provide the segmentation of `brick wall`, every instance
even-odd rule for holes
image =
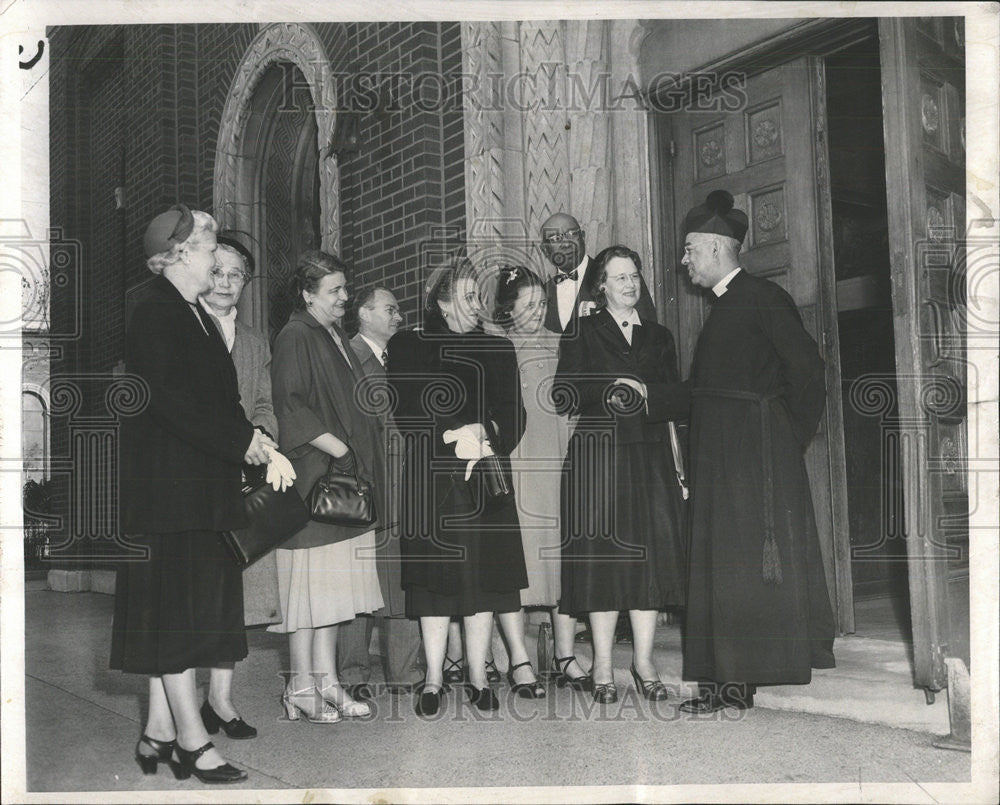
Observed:
[[[62,358],[53,362],[52,375],[110,373],[123,357],[126,291],[148,278],[141,238],[149,219],[179,199],[211,211],[215,150],[223,107],[241,58],[261,27],[255,24],[58,27],[50,31],[50,222],[80,246],[69,285],[52,288],[52,333],[70,332],[79,317],[80,338],[62,343]],[[457,23],[417,22],[409,23],[321,23],[314,26],[323,41],[333,72],[348,75],[358,71],[404,75],[403,90],[391,112],[361,117],[361,151],[342,159],[341,194],[342,256],[353,266],[352,287],[357,290],[370,283],[382,283],[395,290],[412,325],[421,290],[420,244],[443,226],[461,237],[465,227],[461,99],[452,95],[435,104],[442,82],[437,76],[457,75],[461,68],[460,28]],[[52,456],[68,455],[67,425],[57,417],[52,422]],[[85,410],[100,413],[103,396],[99,383],[85,390]],[[114,187],[124,186],[125,209],[115,209]],[[422,75],[423,95],[413,94],[414,77]],[[66,489],[55,494],[65,509]],[[457,82],[444,80],[450,91]]]

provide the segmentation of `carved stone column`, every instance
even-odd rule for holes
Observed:
[[[527,231],[536,238],[542,222],[553,213],[570,209],[570,168],[567,137],[564,31],[561,21],[522,21],[520,27],[521,79],[514,88],[513,98],[523,110],[525,175],[525,222]]]
[[[567,90],[566,138],[570,171],[569,184],[570,205],[567,209],[585,230],[588,249],[592,255],[615,241],[614,226],[611,211],[612,186],[615,181],[610,143],[611,123],[608,108],[613,87],[609,81],[608,43],[609,23],[604,20],[575,20],[565,22]]]
[[[622,98],[609,114],[611,139],[615,146],[611,149],[611,160],[614,170],[612,215],[614,239],[638,252],[643,262],[643,273],[651,288],[659,275],[651,264],[653,253],[652,246],[648,119],[637,96],[633,99]],[[639,88],[639,48],[648,31],[638,20],[610,20],[610,83],[613,93],[622,94]]]

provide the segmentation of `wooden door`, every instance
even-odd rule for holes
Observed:
[[[964,238],[965,231],[964,28],[962,18],[900,18],[879,20],[882,77],[892,286],[907,550],[916,683],[935,691],[947,685],[944,657],[959,657],[969,663],[968,482],[967,466]]]
[[[669,115],[669,137],[660,132],[660,147],[667,149],[672,168],[675,251],[669,255],[680,272],[682,220],[689,208],[704,201],[709,192],[723,187],[734,195],[736,206],[747,212],[751,224],[740,260],[745,271],[780,284],[795,300],[807,329],[815,337],[826,364],[827,406],[817,434],[807,449],[806,458],[830,595],[841,632],[854,630],[839,358],[828,168],[825,134],[825,91],[822,59],[801,58],[755,74],[747,79],[745,101],[737,110],[706,112],[687,111]],[[684,277],[677,282],[677,340],[683,376],[688,374],[697,338],[706,317],[707,293],[694,287]]]

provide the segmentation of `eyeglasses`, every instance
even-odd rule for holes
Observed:
[[[547,243],[558,243],[563,241],[576,239],[578,237],[582,234],[582,230],[579,227],[561,232],[557,231],[548,232],[543,235],[543,241]]]
[[[224,271],[218,268],[213,268],[210,273],[214,281],[221,281],[225,279],[231,284],[235,285],[245,283],[247,279],[246,273],[235,271]]]

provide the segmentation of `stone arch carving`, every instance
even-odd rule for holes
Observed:
[[[296,23],[276,23],[264,27],[250,44],[237,69],[222,115],[215,157],[213,198],[216,217],[223,228],[254,231],[253,193],[256,167],[245,142],[247,126],[255,91],[268,69],[277,63],[291,63],[297,67],[306,79],[315,109],[317,128],[318,163],[320,187],[321,246],[325,251],[340,254],[339,171],[336,157],[330,147],[336,121],[336,95],[334,78],[324,46],[312,25]]]

